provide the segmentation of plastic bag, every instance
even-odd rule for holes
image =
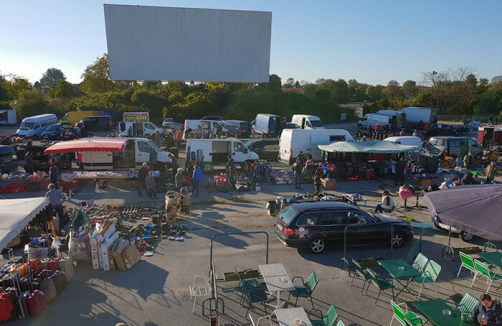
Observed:
[[[90,241],[88,233],[79,240],[72,231],[70,238],[69,245],[69,256],[75,261],[81,261],[90,260],[91,258],[90,245]]]

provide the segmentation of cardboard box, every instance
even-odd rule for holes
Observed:
[[[103,237],[100,235],[98,235],[97,238],[98,251],[99,261],[99,266],[103,267],[103,259],[101,247],[103,242]]]
[[[125,264],[123,257],[122,259],[122,254],[117,252],[113,252],[113,257],[115,264],[117,270],[123,271],[127,270],[127,268]]]
[[[418,185],[421,186],[431,186],[431,180],[433,179],[430,179],[418,178]]]
[[[112,253],[115,264],[116,271],[117,270],[123,271],[127,270],[124,260],[122,256],[123,251],[129,246],[129,241],[124,239],[118,239],[120,240],[116,241],[112,247]]]
[[[322,179],[322,183],[324,188],[327,189],[333,190],[336,189],[336,182],[335,180],[329,181],[324,180],[326,179]]]
[[[134,267],[138,262],[140,258],[140,257],[139,253],[137,249],[134,245],[130,245],[130,246],[126,248],[124,252],[122,253],[122,257],[126,266],[127,269],[130,269]]]
[[[113,255],[113,252],[110,250],[107,251],[108,261],[109,269],[110,271],[114,271],[116,270],[115,263]]]
[[[91,255],[92,259],[93,269],[100,269],[99,260],[98,243],[96,238],[92,238],[90,242],[91,242]]]
[[[101,259],[103,263],[102,266],[105,271],[109,271],[110,269],[109,262],[108,251],[105,244],[103,243],[102,242],[101,249]]]

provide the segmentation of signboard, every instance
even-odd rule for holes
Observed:
[[[123,121],[126,122],[149,122],[149,113],[147,112],[124,112],[123,115]]]

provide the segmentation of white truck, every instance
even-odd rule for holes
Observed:
[[[220,121],[210,120],[198,120],[188,119],[186,120],[185,121],[184,128],[185,132],[183,134],[183,139],[187,139],[187,135],[189,137],[189,136],[197,131],[199,126],[201,127],[203,133],[207,133],[210,129],[213,136],[217,133],[219,128],[221,128],[221,132],[225,134],[226,134],[227,130],[226,128],[221,125]],[[191,129],[190,135],[188,135],[187,134],[186,130]]]
[[[432,124],[437,124],[437,112],[439,109],[432,108],[414,107],[404,107],[400,112],[406,114],[406,120],[407,124],[414,125],[419,124],[421,120],[423,123]]]
[[[229,154],[233,158],[236,164],[241,164],[247,161],[255,161],[259,159],[259,156],[255,153],[247,148],[240,140],[234,139],[188,139],[186,147],[186,157],[194,158],[198,161],[206,163],[212,163],[213,165],[226,164]]]
[[[324,125],[319,117],[311,115],[297,114],[299,115],[293,115],[292,118],[291,122],[295,123],[300,126],[301,129],[325,129]]]
[[[394,128],[401,128],[405,126],[406,124],[406,114],[399,111],[389,110],[378,110],[377,114],[390,116],[391,118],[391,127]]]
[[[322,153],[316,145],[321,144],[325,144],[337,141],[353,141],[354,139],[347,130],[341,129],[326,129],[320,130],[298,129],[285,129],[281,135],[279,143],[279,161],[288,164],[293,164],[300,151],[304,153],[310,152],[314,161],[318,161],[322,160]]]
[[[171,169],[172,162],[169,156],[170,153],[163,151],[156,146],[151,140],[143,138],[128,138],[128,143],[122,152],[82,152],[81,157],[84,170],[100,170],[123,169],[140,167],[144,161],[148,163],[151,169],[163,170],[164,166]],[[112,138],[93,141],[98,143],[101,141],[105,143],[114,139]],[[152,163],[152,161],[156,161],[158,163]]]
[[[118,125],[118,132],[120,136],[127,137],[141,137],[152,136],[155,132],[163,133],[164,129],[157,126],[151,122],[120,122]]]
[[[361,129],[367,128],[370,124],[373,128],[377,123],[381,126],[387,125],[391,127],[391,123],[392,117],[387,115],[383,115],[375,113],[370,113],[365,115],[362,119],[358,121],[358,128]]]

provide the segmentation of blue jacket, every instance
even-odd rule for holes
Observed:
[[[202,170],[199,168],[198,168],[194,170],[192,179],[193,179],[194,182],[200,182],[202,179]]]

